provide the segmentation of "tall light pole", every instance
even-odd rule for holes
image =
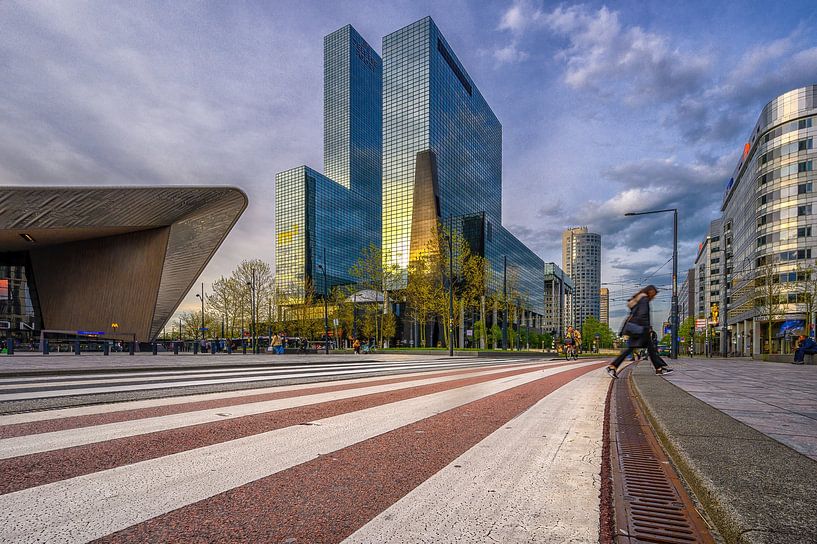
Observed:
[[[201,300],[201,324],[200,328],[202,340],[204,339],[205,326],[204,311],[205,300],[204,289],[204,282],[202,282],[201,287],[201,294],[196,294],[196,297]]]
[[[250,287],[251,303],[251,324],[252,346],[252,350],[254,354],[258,353],[257,349],[256,328],[256,288],[255,269],[251,267],[251,281],[245,284]]]
[[[453,243],[452,228],[453,222],[452,217],[449,217],[449,228],[447,233],[443,232],[443,238],[448,242],[449,258],[449,282],[448,280],[449,300],[448,331],[449,356],[453,358],[453,336],[454,332],[453,321]]]
[[[323,272],[323,288],[324,310],[324,325],[325,333],[324,338],[325,348],[325,352],[328,356],[329,352],[328,329],[328,312],[327,289],[327,281],[326,258],[326,249],[323,247],[323,264],[317,264],[317,267]]]
[[[508,327],[507,329],[509,314],[509,303],[507,293],[507,256],[503,256],[503,297],[505,304],[505,309],[502,330],[502,346],[505,351],[508,347]]]
[[[632,216],[654,214],[658,213],[673,212],[673,251],[672,258],[673,262],[672,283],[671,316],[671,359],[677,359],[678,355],[678,342],[679,326],[678,303],[678,214],[677,208],[639,212],[631,212],[625,213],[625,216]]]

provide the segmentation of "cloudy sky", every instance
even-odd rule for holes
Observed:
[[[0,0],[0,184],[231,184],[245,189],[252,203],[202,277],[207,284],[246,257],[274,261],[274,173],[302,164],[322,169],[322,36],[350,22],[379,52],[382,36],[428,14],[432,16],[502,122],[504,131],[503,222],[545,260],[560,263],[560,232],[567,226],[586,225],[603,236],[603,281],[610,283],[613,315],[623,314],[623,300],[642,280],[668,286],[671,250],[671,217],[624,218],[624,211],[674,206],[680,209],[681,271],[689,267],[709,221],[716,217],[724,186],[763,104],[782,92],[817,81],[817,12],[812,1],[555,3],[540,1],[427,1],[101,2]],[[192,293],[181,308],[196,307]],[[658,312],[666,314],[667,288]]]

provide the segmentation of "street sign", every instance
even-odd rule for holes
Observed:
[[[205,327],[200,327],[199,330],[204,332],[209,331],[209,328]]]
[[[333,322],[334,327],[338,327],[339,325],[339,321],[336,317],[335,319],[334,317]]]
[[[696,329],[701,330],[705,329],[707,327],[708,323],[706,319],[696,319],[695,325]]]
[[[77,335],[96,336],[104,335],[105,333],[101,331],[76,331]]]

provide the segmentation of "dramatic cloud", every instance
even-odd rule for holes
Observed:
[[[497,61],[499,63],[514,63],[523,61],[529,57],[528,53],[519,49],[517,43],[512,43],[493,51],[493,56]]]
[[[617,82],[616,93],[620,93],[628,102],[640,104],[644,100],[665,100],[682,96],[699,86],[709,73],[711,62],[701,53],[683,53],[671,47],[667,38],[635,26],[625,27],[620,21],[619,14],[604,7],[594,12],[583,6],[560,6],[543,17],[544,23],[549,30],[568,39],[570,45],[558,53],[556,58],[566,63],[565,82],[575,89],[587,89],[603,95],[609,94],[610,82]]]

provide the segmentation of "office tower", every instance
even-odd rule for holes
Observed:
[[[574,326],[580,329],[586,317],[591,316],[600,319],[601,242],[601,235],[589,232],[587,227],[566,228],[562,236],[562,262],[565,272],[570,276],[574,283],[573,307],[574,311]]]
[[[555,336],[561,337],[568,326],[572,324],[572,301],[574,285],[571,278],[557,265],[551,262],[544,263],[545,297],[544,329]]]
[[[543,309],[543,261],[501,225],[502,193],[502,127],[476,85],[432,19],[427,17],[385,36],[383,43],[383,249],[385,262],[397,264],[404,275],[396,287],[406,286],[408,263],[422,253],[434,239],[437,221],[457,223],[467,217],[473,232],[475,224],[481,247],[472,247],[472,251],[485,256],[493,269],[491,289],[500,290],[509,276],[515,289],[523,294],[526,308],[535,315],[526,315],[540,328]]]
[[[609,326],[609,288],[602,287],[599,292],[600,298],[600,316],[599,320],[603,325]]]
[[[352,26],[347,25],[324,38],[324,152],[325,176],[304,165],[276,174],[276,287],[286,304],[301,301],[309,288],[319,295],[337,285],[353,283],[348,272],[360,255],[362,249],[372,244],[379,247],[381,232],[381,193],[382,111],[381,107],[382,71],[381,59]],[[324,265],[326,274],[324,286]]]
[[[802,295],[805,284],[803,269],[812,266],[817,255],[815,220],[817,216],[817,155],[814,144],[817,134],[817,85],[809,85],[785,93],[773,99],[763,108],[742,149],[732,176],[725,186],[720,231],[708,233],[711,257],[696,266],[709,264],[710,269],[698,291],[709,297],[704,305],[719,301],[720,351],[746,355],[780,351],[794,334],[807,330],[807,324],[814,319],[807,315],[808,307]],[[760,285],[771,282],[779,300],[769,313]],[[720,254],[715,257],[714,236],[720,236]],[[768,328],[770,313],[772,329],[770,337]]]

